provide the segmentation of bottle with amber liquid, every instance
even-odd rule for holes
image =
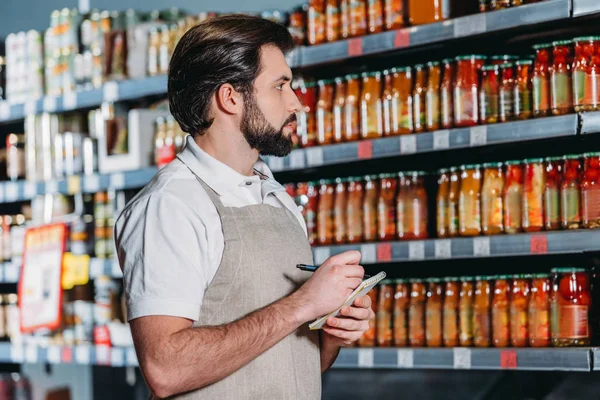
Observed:
[[[364,190],[363,213],[363,235],[366,242],[376,241],[378,237],[378,212],[379,190],[379,182],[377,176],[364,176]]]
[[[394,240],[396,233],[396,208],[397,184],[397,180],[394,174],[381,174],[379,177],[380,181],[379,188],[379,195],[377,211],[378,229],[378,239],[381,241],[387,241]]]
[[[364,186],[362,177],[353,177],[349,179],[347,190],[347,204],[346,219],[347,239],[348,243],[359,243],[363,241],[363,212],[364,190]]]
[[[361,113],[361,137],[364,139],[373,139],[383,137],[383,121],[382,98],[381,100],[382,91],[381,72],[362,73]]]
[[[426,102],[427,80],[427,71],[424,64],[419,64],[414,66],[415,74],[415,80],[413,90],[413,102],[414,124],[414,132],[417,133],[425,131],[427,122],[426,115]]]
[[[459,307],[460,283],[458,277],[445,277],[443,308],[443,343],[445,347],[456,347],[459,343]]]
[[[347,185],[348,179],[338,178],[335,181],[334,211],[334,244],[342,244],[346,242],[347,238],[346,212],[347,210]]]

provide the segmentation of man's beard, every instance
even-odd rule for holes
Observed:
[[[296,121],[296,115],[294,114],[287,118],[279,130],[269,123],[259,107],[253,94],[244,96],[245,109],[242,118],[240,129],[251,148],[258,150],[261,155],[283,157],[288,155],[292,150],[293,143],[291,135],[286,137],[283,132],[284,127],[288,124]]]

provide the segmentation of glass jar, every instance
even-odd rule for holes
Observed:
[[[399,347],[405,347],[408,343],[408,312],[410,300],[410,284],[404,279],[397,279],[395,282],[394,307],[393,336],[394,346]]]
[[[377,336],[377,345],[380,347],[391,347],[393,343],[393,325],[394,299],[395,289],[393,280],[383,280],[380,285],[378,299],[376,321],[377,326],[376,330]]]
[[[500,122],[506,122],[514,119],[514,97],[513,97],[515,85],[515,71],[513,63],[505,63],[500,65],[501,84],[499,90],[499,118]]]
[[[414,132],[417,133],[425,131],[426,125],[426,102],[427,80],[427,71],[424,64],[419,64],[414,66],[415,74],[415,80],[413,90],[413,108]]]
[[[379,184],[377,176],[365,176],[364,178],[365,182],[364,187],[363,218],[363,235],[365,241],[369,242],[377,240],[378,234],[378,217],[377,217],[379,193]]]
[[[550,81],[550,62],[551,54],[550,52],[551,44],[541,44],[533,46],[533,47],[536,52],[532,81],[533,87],[533,113],[534,117],[550,116],[551,106]]]
[[[427,280],[426,321],[425,328],[426,336],[426,345],[429,347],[441,347],[443,343],[443,324],[442,320],[443,310],[443,285],[440,278],[431,278]]]
[[[407,206],[410,181],[406,179],[404,172],[398,172],[398,186],[396,202],[396,218],[397,238],[401,240],[404,239],[407,231],[407,215],[406,210]]]
[[[347,190],[348,199],[347,200],[346,222],[347,234],[347,239],[348,243],[359,243],[363,241],[363,215],[364,187],[362,177],[354,177],[349,179]]]
[[[509,310],[510,302],[510,284],[508,278],[505,274],[496,278],[494,282],[494,289],[492,301],[492,339],[494,347],[508,347],[510,343],[510,314]]]
[[[473,346],[473,305],[474,301],[473,278],[471,277],[460,277],[461,282],[459,306],[459,343],[461,347],[469,347]]]
[[[468,127],[477,125],[479,113],[478,95],[479,87],[479,77],[480,71],[485,63],[486,57],[477,55],[470,55],[456,57],[456,79],[454,89],[454,123],[456,127]]]
[[[384,81],[382,97],[383,121],[383,132],[384,136],[389,136],[393,133],[392,122],[392,112],[393,90],[393,72],[390,70],[384,70],[383,73]]]
[[[481,214],[480,205],[481,179],[480,166],[476,164],[474,165],[465,165],[461,167],[461,179],[459,201],[459,227],[461,236],[477,236],[481,234]]]
[[[545,168],[546,176],[544,194],[544,226],[545,230],[556,230],[560,228],[561,224],[560,220],[561,218],[561,207],[560,196],[562,176],[562,157],[549,157],[545,159]]]
[[[443,343],[445,347],[456,347],[459,343],[459,317],[458,312],[460,289],[459,279],[455,277],[445,277],[443,308]]]
[[[317,182],[312,181],[308,183],[307,193],[308,201],[304,209],[304,212],[307,230],[307,234],[310,245],[315,245],[318,243],[317,236],[317,219],[319,203],[319,190]]]
[[[320,145],[332,144],[334,140],[333,131],[333,102],[334,88],[332,80],[318,80],[319,94],[316,111],[317,139],[317,144]]]
[[[490,58],[490,63],[493,65],[497,65],[501,66],[502,64],[509,63],[513,63],[518,60],[519,57],[514,55],[510,55],[504,54],[506,55],[495,55],[491,57]]]
[[[320,180],[319,183],[318,206],[317,221],[317,243],[320,245],[331,245],[334,241],[334,208],[335,188],[333,180]]]
[[[436,230],[438,238],[444,238],[449,235],[448,228],[448,201],[450,186],[450,175],[448,169],[440,169],[438,172],[439,175],[438,180],[438,189],[436,199]]]
[[[326,28],[325,13],[325,5],[324,0],[310,0],[308,5],[307,40],[310,45],[317,45],[325,42],[325,32]]]
[[[481,123],[486,124],[497,123],[499,119],[499,100],[500,78],[500,67],[497,65],[487,65],[482,67],[481,74],[482,75],[481,84],[479,91],[479,100],[480,104],[479,111],[480,112],[479,117]]]
[[[374,347],[376,343],[377,331],[377,324],[375,318],[369,321],[369,328],[358,341],[358,345],[361,347]],[[377,316],[378,308],[377,306],[378,302],[379,289],[377,286],[367,293],[370,298],[372,305],[376,305],[372,308]]]
[[[574,112],[580,112],[584,110],[583,102],[585,89],[585,81],[587,69],[587,66],[590,60],[589,56],[593,56],[594,52],[594,48],[593,41],[586,46],[588,41],[586,37],[581,37],[573,39],[574,49],[574,59],[572,69],[573,99]],[[587,47],[588,52],[584,54],[584,47]]]
[[[553,346],[557,347],[574,346],[585,346],[590,344],[591,340],[590,324],[591,294],[590,279],[588,271],[583,268],[570,268],[552,268],[553,282],[551,300],[551,337]]]
[[[348,0],[349,4],[349,17],[348,21],[349,27],[349,37],[355,37],[362,36],[366,35],[367,31],[367,4],[366,0]]]
[[[440,129],[441,124],[440,117],[440,90],[442,69],[439,62],[427,62],[428,69],[427,76],[426,103],[426,130],[431,131]]]
[[[361,135],[360,114],[360,107],[359,105],[361,97],[360,84],[361,84],[359,75],[346,75],[346,96],[344,100],[343,125],[342,131],[344,134],[344,140],[349,142],[359,140]]]
[[[524,160],[525,167],[524,170],[524,177],[522,213],[522,227],[525,232],[534,232],[541,231],[544,226],[544,201],[545,175],[545,170],[542,158],[536,159],[528,159]]]
[[[600,228],[600,152],[584,153],[584,166],[583,177],[581,183],[582,211],[582,226],[585,228]]]
[[[382,32],[384,24],[383,19],[383,0],[367,0],[368,26],[368,33],[372,34]]]
[[[325,38],[327,42],[331,42],[339,40],[341,32],[341,26],[339,4],[339,0],[326,0],[325,12],[326,28]]]
[[[514,114],[517,119],[522,120],[531,118],[533,110],[532,109],[532,72],[533,60],[520,60],[516,62],[516,83],[514,91]]]
[[[346,221],[347,217],[346,213],[347,207],[347,179],[339,178],[335,179],[334,211],[334,244],[342,244],[346,242],[347,238],[347,228]]]
[[[437,0],[408,0],[408,8],[409,24],[413,26],[427,24],[444,20],[450,18],[450,2],[441,2]]]
[[[563,157],[563,163],[562,167],[563,173],[562,181],[560,187],[561,212],[560,221],[563,229],[579,229],[581,226],[581,186],[582,164],[579,155],[567,155]]]
[[[581,37],[574,39],[575,47],[575,60],[573,70],[573,77],[574,107],[575,111],[596,111],[600,109],[600,61],[597,59],[600,54],[600,36],[591,36],[589,37]]]
[[[350,37],[350,20],[349,22],[350,16],[350,0],[339,0],[340,24],[340,38],[346,39]]]
[[[362,73],[363,80],[361,102],[361,137],[364,139],[375,139],[383,136],[383,126],[382,103],[381,97],[382,91],[381,76],[380,72]]]
[[[454,237],[458,236],[460,232],[459,225],[459,210],[460,192],[461,182],[460,173],[457,167],[452,167],[450,170],[450,182],[448,198],[448,210],[447,214],[448,220],[447,224],[448,226],[448,237]]]
[[[477,276],[475,279],[474,298],[473,311],[473,343],[475,347],[491,347],[491,314],[492,292],[492,282],[489,277],[483,276]]]
[[[428,219],[428,211],[427,207],[428,203],[427,194],[424,184],[424,180],[425,172],[419,171],[405,172],[405,195],[403,218],[405,228],[401,239],[413,240],[416,239],[424,239],[428,237],[427,227]]]
[[[504,232],[503,217],[503,212],[504,206],[503,202],[504,182],[503,163],[483,163],[484,170],[483,179],[483,183],[481,191],[481,222],[482,232],[486,235],[498,234]]]
[[[481,13],[485,12],[492,11],[491,2],[491,0],[478,0],[479,10]]]
[[[532,347],[550,347],[550,307],[551,283],[549,274],[536,274],[532,276],[531,284],[530,297],[528,311],[528,317],[529,345]]]
[[[552,65],[550,78],[551,80],[551,106],[553,115],[561,115],[573,112],[573,98],[572,67],[574,57],[573,54],[573,44],[571,40],[564,40],[562,41],[556,41],[552,43],[553,48],[552,53],[553,64]]]
[[[300,143],[302,147],[311,147],[317,145],[316,128],[316,121],[315,117],[317,102],[317,91],[315,82],[310,82],[303,81],[299,85],[295,92],[302,106],[302,107],[297,114],[297,134],[300,139]]]
[[[385,30],[393,30],[401,28],[405,25],[405,13],[404,0],[384,0],[384,22]]]
[[[378,239],[382,241],[388,241],[393,240],[396,236],[396,215],[397,179],[393,174],[381,174],[379,177],[379,195],[377,213]]]
[[[440,98],[441,126],[445,129],[449,129],[453,127],[454,123],[454,112],[453,91],[455,75],[454,59],[445,59],[442,61],[443,67],[443,78],[440,87]]]
[[[393,74],[393,94],[390,113],[391,117],[392,133],[396,135],[412,133],[414,129],[413,108],[412,88],[413,84],[412,67],[400,67],[392,70]]]
[[[409,343],[411,347],[422,347],[426,345],[425,316],[426,292],[426,285],[421,279],[411,279],[411,294],[409,306]]]
[[[506,167],[505,182],[503,198],[504,208],[504,229],[506,233],[512,234],[517,233],[522,231],[522,223],[523,191],[523,167],[521,161],[509,161],[505,163]]]
[[[529,280],[527,275],[516,275],[512,277],[510,305],[510,318],[511,324],[510,328],[511,344],[512,347],[526,347],[529,341],[528,324],[529,294]]]
[[[344,141],[346,136],[344,120],[344,113],[346,94],[344,79],[339,77],[335,79],[335,96],[333,100],[333,139],[335,143],[339,143]]]

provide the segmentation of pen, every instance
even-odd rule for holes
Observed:
[[[311,272],[315,272],[319,266],[303,264],[297,264],[297,268],[303,271]],[[368,279],[372,276],[364,274],[364,279]]]

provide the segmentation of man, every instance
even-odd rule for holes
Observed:
[[[290,86],[291,73],[284,56],[294,45],[285,27],[256,17],[236,15],[210,19],[187,32],[176,47],[169,69],[168,89],[171,112],[188,136],[185,149],[146,186],[122,213],[114,227],[119,259],[123,271],[129,319],[140,367],[155,397],[173,396],[183,399],[320,399],[322,373],[332,365],[341,346],[359,340],[374,316],[368,296],[343,309],[340,317],[329,319],[322,332],[308,331],[307,323],[335,310],[361,282],[364,273],[358,252],[349,252],[329,258],[313,275],[296,269],[297,263],[313,263],[302,217],[290,196],[276,180],[258,155],[286,156],[292,149],[291,137],[296,125],[295,114],[301,106]]]

